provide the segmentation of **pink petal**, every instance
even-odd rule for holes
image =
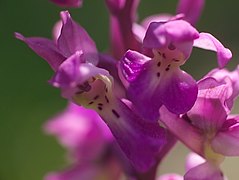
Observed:
[[[229,49],[224,47],[219,40],[218,41],[215,37],[208,33],[200,33],[200,34],[199,38],[194,41],[194,46],[197,47],[208,50],[215,51],[217,54],[218,64],[219,68],[223,68],[230,60],[232,58],[232,54],[230,50]]]
[[[181,175],[170,173],[172,174],[167,174],[163,175],[156,179],[159,180],[183,180],[183,177]]]
[[[186,158],[186,162],[185,167],[186,171],[188,171],[193,168],[205,162],[205,159],[198,155],[198,154],[191,152],[191,154],[190,152]]]
[[[53,41],[45,38],[36,37],[32,37],[28,38],[25,37],[19,33],[15,33],[15,36],[16,38],[21,40],[27,44],[35,53],[41,57],[46,60],[53,70],[56,71],[57,69],[60,65],[66,58],[66,57],[62,55],[62,54],[58,49]]]
[[[188,171],[184,176],[184,180],[224,180],[223,174],[222,173],[218,167],[214,165],[209,162],[204,162],[206,163],[200,164],[200,165],[193,168]]]
[[[201,131],[200,131],[189,123],[184,119],[180,118],[176,115],[170,112],[163,106],[160,109],[160,120],[174,135],[188,147],[193,151],[201,155],[203,155],[204,138]]]
[[[235,119],[230,119],[226,121],[224,126],[223,127],[222,131],[219,132],[212,141],[212,147],[215,152],[222,154],[226,156],[238,156],[239,154],[239,125],[238,120]],[[236,118],[238,119],[238,116],[234,118]],[[228,124],[229,123],[231,124]],[[229,125],[226,125],[227,124]]]
[[[71,56],[73,54],[77,51],[82,51],[84,55],[83,56],[84,61],[87,62],[91,63],[95,65],[98,63],[98,54],[95,43],[84,29],[74,21],[72,20],[70,15],[68,11],[65,11],[61,12],[61,17],[63,25],[61,30],[61,34],[58,39],[58,47],[63,54],[67,57]]]

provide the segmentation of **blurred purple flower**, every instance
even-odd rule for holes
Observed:
[[[47,180],[69,180],[80,179],[89,180],[102,178],[113,179],[120,179],[123,173],[122,166],[118,160],[111,151],[113,151],[113,147],[114,139],[111,133],[108,128],[98,115],[97,113],[92,110],[88,110],[72,103],[70,103],[66,110],[62,113],[58,115],[46,123],[44,127],[45,131],[50,134],[55,135],[62,145],[66,147],[70,156],[68,160],[71,160],[71,166],[66,169],[59,172],[53,172],[48,174],[45,178]]]
[[[44,128],[47,133],[52,135],[56,135],[61,144],[67,148],[70,152],[71,156],[79,161],[90,160],[96,159],[103,151],[113,139],[112,135],[108,128],[96,112],[84,108],[74,104],[70,103],[65,111],[59,114],[55,117],[51,119],[45,124]]]
[[[52,2],[60,6],[65,7],[71,7],[76,8],[81,6],[83,2],[83,0],[49,0]]]

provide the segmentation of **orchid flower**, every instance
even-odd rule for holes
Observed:
[[[148,57],[135,51],[129,50],[120,61],[119,66],[119,71],[122,81],[127,89],[127,98],[132,101],[135,108],[140,115],[147,119],[153,120],[157,120],[159,116],[158,109],[163,105],[167,106],[168,110],[176,114],[181,114],[186,112],[191,109],[197,97],[197,88],[196,81],[188,74],[180,69],[180,66],[184,64],[190,55],[193,47],[193,43],[200,41],[201,36],[195,28],[185,21],[181,20],[172,20],[167,22],[155,22],[151,23],[146,33],[143,44],[145,48],[149,49],[153,52],[154,56],[153,58]],[[208,46],[208,42],[214,41],[209,45],[217,50],[219,67],[223,67],[230,60],[231,56],[230,50],[224,48],[222,44],[217,40],[214,37],[210,36],[204,46]],[[203,47],[203,42],[201,41],[198,46]]]
[[[22,40],[39,55],[45,59],[53,69],[56,72],[49,82],[55,87],[60,88],[62,92],[62,96],[86,108],[95,110],[107,125],[121,148],[137,171],[140,172],[146,172],[158,162],[157,158],[160,153],[164,154],[175,142],[174,137],[167,133],[165,129],[161,127],[155,122],[147,122],[137,115],[134,112],[131,108],[131,103],[125,100],[121,100],[116,93],[113,77],[109,73],[104,67],[97,67],[96,64],[102,65],[107,64],[107,61],[101,62],[102,56],[99,56],[94,43],[85,30],[74,22],[70,17],[69,12],[62,12],[61,15],[63,23],[60,36],[58,37],[56,45],[54,40],[52,41],[41,38],[24,38],[21,34],[16,34],[16,37]],[[63,58],[56,58],[59,56]],[[145,147],[140,149],[139,147]]]
[[[200,174],[203,174],[200,180],[207,180],[211,179],[220,180],[224,179],[220,169],[220,165],[223,161],[225,156],[239,156],[238,146],[239,147],[238,141],[239,137],[238,122],[239,115],[229,115],[230,111],[226,103],[228,99],[230,99],[233,94],[232,84],[230,85],[230,79],[228,79],[227,83],[219,82],[216,79],[209,77],[202,80],[198,83],[199,91],[197,99],[191,110],[184,115],[178,116],[169,112],[164,106],[160,110],[161,115],[160,119],[169,129],[173,133],[186,145],[192,150],[204,158],[207,161],[189,170],[184,177],[187,180],[196,177]]]
[[[81,6],[83,2],[83,0],[49,0],[56,4],[62,7],[72,7],[76,8]]]

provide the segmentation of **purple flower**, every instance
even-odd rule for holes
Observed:
[[[47,133],[52,135],[56,135],[61,144],[67,148],[70,152],[73,157],[79,161],[87,161],[95,159],[101,155],[111,141],[113,141],[113,137],[111,133],[108,128],[102,120],[97,113],[92,110],[88,110],[72,103],[70,103],[65,111],[59,114],[55,117],[51,119],[45,124],[44,128]]]
[[[76,8],[81,6],[83,2],[83,0],[51,0],[49,1],[53,2],[58,5],[64,7],[72,7]]]
[[[53,172],[48,174],[45,178],[47,180],[65,180],[82,179],[89,180],[96,179],[104,177],[108,179],[119,179],[122,174],[122,166],[118,160],[115,156],[115,152],[114,145],[114,139],[111,133],[108,128],[98,115],[97,113],[91,110],[88,110],[72,103],[70,103],[66,110],[55,117],[46,123],[45,128],[46,132],[56,136],[62,145],[66,147],[70,156],[71,166],[66,169],[59,172]]]
[[[191,76],[180,69],[180,66],[185,63],[191,53],[193,46],[193,44],[197,39],[201,39],[200,35],[197,30],[184,20],[174,20],[166,22],[155,22],[151,23],[146,33],[143,44],[145,48],[151,49],[155,57],[151,58],[143,55],[137,52],[129,50],[121,60],[119,66],[119,70],[120,76],[127,90],[127,96],[133,103],[133,104],[140,115],[147,119],[157,120],[159,116],[158,110],[163,104],[172,112],[176,114],[186,113],[193,105],[197,96],[197,86],[195,81]],[[231,52],[219,43],[210,44],[219,51],[217,51],[219,58],[218,60],[219,66],[226,64],[232,56],[221,56],[226,52]],[[210,37],[207,41],[216,41]]]
[[[210,77],[198,82],[199,90],[198,97],[192,109],[184,115],[178,116],[169,112],[163,107],[160,109],[161,115],[160,119],[181,141],[195,152],[203,157],[206,161],[206,162],[197,166],[186,173],[185,179],[189,179],[203,173],[204,175],[202,179],[223,179],[223,176],[218,166],[224,161],[224,156],[239,156],[239,130],[238,115],[230,116],[230,110],[227,105],[226,102],[233,94],[232,86],[226,83],[221,82],[221,83]]]
[[[118,95],[116,88],[118,87],[116,77],[113,82],[113,77],[102,66],[110,64],[106,56],[99,55],[96,49],[95,44],[83,28],[76,24],[70,17],[69,12],[61,12],[63,25],[62,24],[61,32],[56,44],[55,45],[55,40],[52,41],[41,38],[24,38],[21,34],[16,34],[16,37],[24,41],[39,55],[44,58],[51,66],[55,72],[55,73],[50,82],[53,86],[61,89],[63,97],[64,97],[86,108],[92,109],[98,112],[102,119],[108,126],[115,138],[117,142],[132,164],[138,172],[145,172],[155,165],[158,161],[157,157],[161,160],[160,153],[164,154],[175,143],[175,139],[155,122],[152,123],[146,122],[136,115],[130,107],[130,102],[122,101]],[[56,52],[62,58],[60,59],[55,56]],[[98,63],[100,67],[95,67]]]

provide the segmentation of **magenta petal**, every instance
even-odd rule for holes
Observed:
[[[228,84],[229,88],[231,85],[233,91],[231,96],[230,96],[228,100],[226,100],[227,105],[230,110],[232,109],[234,102],[236,98],[239,94],[239,80],[238,82],[239,76],[239,66],[233,71],[229,71],[226,69],[225,68],[221,69],[214,69],[208,73],[205,77],[211,77],[215,78],[219,82]]]
[[[74,21],[72,20],[70,15],[68,11],[65,11],[61,12],[61,17],[63,24],[60,37],[58,39],[58,46],[62,53],[67,57],[71,56],[73,54],[77,51],[81,51],[84,53],[83,58],[84,62],[89,62],[95,65],[98,63],[98,56],[96,46],[94,42],[85,30],[79,25]]]
[[[205,0],[180,0],[178,4],[177,11],[177,13],[181,13],[185,15],[185,17],[184,19],[193,25],[195,25],[200,16],[204,6],[205,2]]]
[[[62,21],[60,20],[56,22],[52,30],[52,35],[53,39],[57,45],[57,41],[59,37],[61,34],[62,25]]]
[[[160,109],[160,120],[174,135],[188,147],[193,151],[197,153],[198,154],[203,155],[204,142],[204,138],[202,132],[197,129],[184,119],[179,117],[176,115],[170,112],[163,106]]]
[[[119,145],[127,157],[128,157],[132,164],[138,172],[145,172],[157,163],[157,159],[158,155],[167,142],[166,141],[166,132],[164,128],[160,127],[157,122],[147,122],[141,119],[123,103],[119,100],[117,103],[118,108],[115,108],[118,114],[118,115],[115,119],[107,115],[103,118],[109,127],[112,133],[116,139]]]
[[[157,120],[159,115],[158,110],[162,104],[159,99],[155,99],[155,90],[158,85],[158,79],[156,75],[153,71],[152,66],[153,61],[149,58],[135,51],[131,51],[129,50],[121,60],[119,67],[119,73],[123,83],[127,88],[127,95],[130,101],[132,101],[138,113],[142,116],[147,119],[153,120]],[[156,76],[156,80],[154,79]]]
[[[215,51],[217,54],[218,64],[219,68],[223,68],[230,60],[232,58],[232,54],[230,50],[229,49],[224,47],[215,37],[208,33],[200,33],[200,34],[199,38],[194,41],[194,46],[197,47],[208,50]]]
[[[226,156],[238,156],[239,154],[239,125],[238,120],[235,119],[230,119],[225,122],[222,130],[218,132],[214,139],[212,141],[212,147],[215,152],[222,154]],[[238,119],[238,117],[234,117],[236,118]],[[225,127],[226,126],[228,127]]]
[[[172,174],[165,174],[161,176],[158,178],[156,179],[159,180],[183,180],[183,177],[181,175],[170,173]]]
[[[210,99],[202,98],[198,98],[195,104],[191,110],[187,113],[188,117],[192,120],[193,125],[207,132],[214,131],[220,129],[225,120],[226,120],[227,114],[225,110],[220,101],[221,100],[215,99]]]
[[[205,162],[206,160],[197,154],[192,152],[188,154],[186,158],[186,162],[185,167],[186,171],[188,171],[193,168]]]
[[[79,7],[82,5],[83,1],[84,0],[49,0],[55,3],[60,6],[65,7],[76,7],[74,8]]]
[[[123,79],[122,78],[122,82],[124,78],[128,83],[132,82],[137,79],[141,72],[144,71],[145,67],[145,63],[151,60],[152,59],[148,57],[135,51],[128,50],[125,54],[124,56],[121,60],[119,64],[120,72],[119,70],[120,75]]]
[[[19,33],[15,33],[15,37],[21,40],[27,44],[33,51],[41,57],[46,60],[53,70],[56,71],[60,64],[66,59],[57,48],[54,42],[51,40],[44,38],[34,37],[26,38],[22,35]]]
[[[190,75],[185,72],[178,69],[173,71],[169,76],[164,78],[164,79],[158,87],[156,91],[159,95],[159,98],[164,105],[168,108],[168,110],[176,114],[181,114],[185,113],[191,109],[195,102],[197,97],[198,89],[196,82]]]
[[[184,179],[185,180],[224,180],[223,174],[222,173],[218,167],[214,165],[209,162],[206,162],[202,164],[191,169],[185,174]]]

